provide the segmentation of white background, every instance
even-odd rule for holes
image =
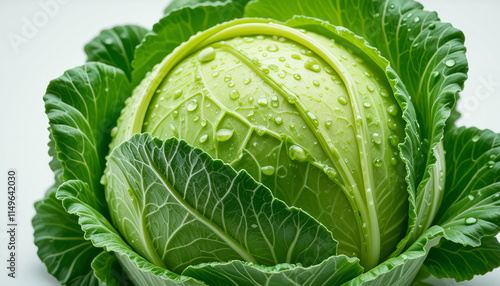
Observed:
[[[6,173],[9,168],[16,168],[19,174],[18,209],[17,218],[19,223],[18,242],[18,279],[7,278],[4,260],[7,256],[5,234],[6,217],[5,212],[6,194],[0,190],[0,285],[58,285],[57,281],[49,275],[37,256],[33,241],[31,219],[34,214],[33,203],[43,197],[44,191],[53,183],[53,176],[48,166],[49,158],[47,154],[48,121],[45,115],[42,97],[49,81],[59,76],[67,69],[83,64],[86,58],[82,46],[102,30],[116,25],[134,23],[149,28],[160,18],[168,0],[141,1],[137,0],[88,1],[78,0],[42,0],[36,1],[0,0],[0,163],[0,182],[3,187],[6,182]],[[500,59],[499,55],[500,1],[490,0],[421,0],[427,10],[437,11],[443,21],[450,22],[465,33],[470,72],[459,106],[463,116],[458,124],[491,129],[500,133]],[[500,269],[461,285],[499,285]],[[57,9],[43,20],[43,3],[58,1]],[[30,34],[22,33],[27,21],[34,23],[34,17],[39,20],[36,30]],[[14,45],[8,40],[12,33],[26,38],[26,42]],[[453,281],[432,281],[437,285],[455,285]]]

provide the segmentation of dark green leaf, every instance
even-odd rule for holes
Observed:
[[[136,46],[141,43],[148,30],[136,25],[125,25],[123,26],[117,26],[110,29],[103,30],[98,36],[85,45],[84,49],[88,57],[87,61],[96,61],[104,63],[108,65],[116,67],[122,70],[127,76],[129,80],[131,80],[132,72],[132,62]]]
[[[42,261],[47,267],[49,273],[56,277],[59,282],[68,285],[98,285],[98,282],[93,273],[90,262],[101,250],[94,247],[91,242],[84,239],[82,231],[76,216],[67,213],[60,203],[55,197],[55,190],[52,190],[46,198],[40,201],[35,204],[36,214],[32,222],[34,228],[35,244],[38,248],[38,255]]]
[[[110,132],[115,124],[126,99],[131,93],[130,85],[122,70],[99,63],[91,63],[69,70],[61,77],[52,81],[48,87],[44,98],[46,110],[59,161],[62,167],[62,181],[77,179],[86,182],[93,191],[92,193],[100,203],[98,209],[103,213],[106,209],[103,186],[99,183],[105,166],[105,157],[108,152],[108,146],[111,140]]]
[[[446,151],[446,162],[447,170],[445,195],[435,222],[445,229],[445,235],[448,240],[465,245],[479,246],[481,238],[487,235],[492,236],[497,235],[500,229],[500,135],[488,130],[479,130],[475,128],[465,128],[461,127],[446,134],[444,144]]]
[[[132,250],[129,245],[124,242],[121,237],[114,228],[104,216],[93,207],[99,206],[92,198],[91,191],[86,183],[79,181],[69,181],[62,184],[57,193],[57,198],[63,201],[64,208],[70,213],[78,215],[78,222],[84,233],[85,238],[91,242],[98,253],[102,251],[101,247],[108,252],[115,252],[127,275],[132,281],[134,285],[203,285],[191,278],[180,276],[165,269],[152,264]],[[104,276],[101,269],[98,274],[101,279],[112,279],[108,276]],[[90,259],[85,261],[89,267],[91,259]],[[117,274],[121,273],[118,268]],[[102,262],[97,261],[101,265],[102,267]],[[120,277],[119,282],[124,277]],[[111,282],[116,280],[108,280]]]
[[[123,269],[114,253],[103,251],[97,256],[96,256],[92,262],[92,266],[95,275],[99,280],[101,282],[108,286],[134,285],[132,283]]]
[[[465,246],[449,241],[444,241],[439,246],[432,248],[425,262],[426,269],[434,276],[438,278],[453,278],[457,281],[471,280],[476,275],[482,275],[500,266],[500,245],[495,237],[484,236],[481,240],[481,245],[477,247]]]

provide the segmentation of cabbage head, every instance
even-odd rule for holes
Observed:
[[[49,121],[51,165],[57,182],[36,205],[35,240],[48,271],[64,284],[77,285],[407,285],[431,276],[469,280],[500,266],[500,245],[494,236],[500,231],[500,136],[490,131],[454,126],[459,114],[453,109],[468,72],[462,33],[413,1],[271,0],[247,0],[217,1],[173,1],[151,31],[131,24],[105,30],[84,47],[89,61],[51,82],[44,98]]]

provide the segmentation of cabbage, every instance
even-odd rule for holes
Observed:
[[[332,0],[190,1],[174,1],[151,31],[135,26],[121,26],[104,31],[85,47],[90,62],[73,69],[51,82],[44,98],[51,131],[50,151],[56,183],[36,205],[35,238],[41,260],[61,283],[76,285],[178,285],[407,285],[431,275],[466,280],[500,266],[500,247],[494,236],[500,231],[499,135],[487,130],[454,127],[454,104],[466,78],[467,66],[462,33],[412,1],[363,1],[357,4]]]

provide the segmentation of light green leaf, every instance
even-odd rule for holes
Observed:
[[[500,266],[500,245],[495,237],[484,236],[481,240],[481,245],[477,247],[466,246],[448,241],[444,241],[436,247],[432,248],[424,264],[427,270],[434,276],[438,278],[455,278],[456,281],[471,280],[476,275],[482,275]]]
[[[445,123],[466,78],[467,67],[463,34],[449,24],[440,22],[435,13],[423,11],[421,4],[413,1],[391,1],[314,0],[305,2],[298,0],[258,0],[249,3],[245,11],[245,16],[254,17],[266,17],[286,21],[296,15],[310,16],[325,20],[335,25],[343,26],[363,37],[389,60],[393,69],[398,73],[407,89],[415,106],[421,130],[422,144],[419,151],[424,151],[424,157],[417,153],[412,159],[416,180],[420,184],[415,194],[417,213],[415,225],[420,227],[412,229],[414,223],[410,220],[409,238],[411,244],[426,229],[430,226],[442,196],[440,171],[443,167],[435,162],[444,155],[436,150],[443,136]]]
[[[300,285],[304,286],[323,285],[339,285],[350,280],[358,275],[362,274],[362,268],[359,264],[359,260],[341,255],[332,257],[317,265],[307,267],[303,267],[299,265],[281,264],[271,267],[265,267],[239,261],[234,261],[227,263],[211,263],[188,267],[183,274],[205,281],[210,285],[228,285],[241,286],[246,285],[250,286],[257,285]]]
[[[35,244],[38,248],[38,255],[47,268],[48,272],[56,278],[61,283],[67,285],[98,285],[98,282],[94,275],[89,262],[102,251],[94,247],[91,242],[84,239],[82,231],[76,216],[67,213],[55,196],[55,187],[43,200],[35,203],[36,214],[32,222],[34,229]]]
[[[51,134],[54,140],[58,159],[62,167],[62,181],[77,179],[86,182],[93,191],[92,194],[100,204],[98,208],[101,212],[106,210],[103,187],[100,183],[105,164],[105,157],[108,152],[108,145],[111,140],[110,133],[124,105],[125,100],[131,93],[130,85],[122,70],[99,63],[89,63],[83,66],[66,71],[64,75],[51,82],[44,97],[46,112],[49,119]]]
[[[223,3],[217,2],[213,4],[203,5],[198,5],[194,7],[188,7],[178,10],[173,11],[166,16],[154,25],[152,32],[148,34],[142,44],[137,47],[134,59],[132,65],[134,69],[132,78],[135,87],[145,77],[146,73],[152,70],[155,65],[162,61],[163,58],[169,54],[182,43],[186,41],[198,32],[203,31],[220,23],[241,17],[243,13],[240,6],[231,2]]]
[[[283,202],[273,198],[270,191],[262,185],[256,182],[245,172],[237,172],[228,165],[219,160],[213,160],[209,155],[174,138],[163,141],[153,138],[149,135],[138,134],[114,149],[109,157],[109,167],[108,186],[114,186],[107,193],[111,208],[114,223],[130,244],[143,255],[159,265],[163,261],[167,268],[177,273],[182,272],[187,266],[207,262],[241,260],[263,265],[273,265],[281,263],[300,263],[305,266],[317,264],[336,253],[336,243],[329,232],[313,218],[298,209],[287,207]],[[131,202],[125,208],[123,202]]]
[[[367,272],[344,284],[345,286],[350,285],[385,286],[389,285],[396,286],[410,285],[418,273],[431,248],[438,244],[443,233],[443,229],[438,226],[434,226],[429,229],[420,237],[418,241],[411,245],[410,248],[400,255],[389,259]]]
[[[141,43],[148,30],[136,25],[125,25],[123,26],[117,26],[110,29],[103,30],[100,34],[85,45],[84,50],[88,57],[87,61],[96,61],[104,63],[108,65],[116,67],[122,70],[130,81],[132,76],[132,62],[136,46]]]
[[[91,191],[86,183],[74,180],[63,183],[57,191],[57,198],[63,201],[64,207],[68,213],[77,215],[79,224],[84,233],[84,237],[100,252],[103,247],[105,251],[116,253],[119,260],[127,275],[135,285],[204,285],[199,282],[191,278],[178,275],[165,269],[152,264],[132,250],[123,240],[106,218],[93,207],[98,206],[97,202],[92,200]],[[110,277],[103,277],[101,269],[99,275],[101,279],[106,279]],[[148,281],[149,284],[140,284]]]

